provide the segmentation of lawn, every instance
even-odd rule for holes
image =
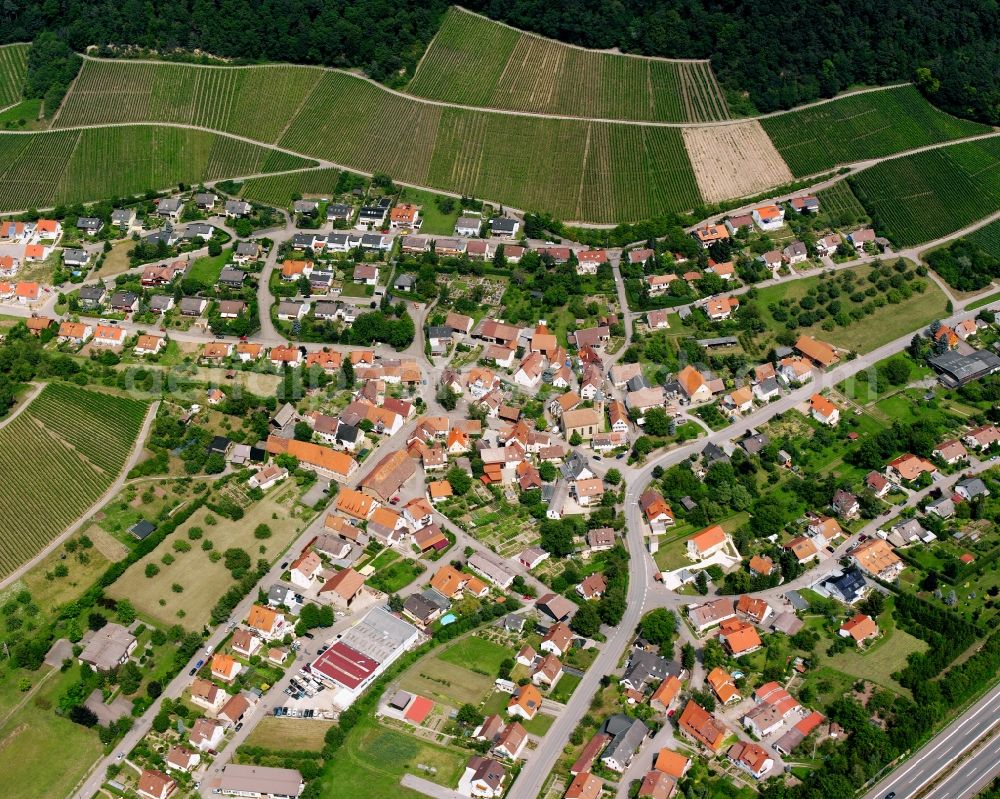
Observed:
[[[335,722],[310,719],[282,718],[267,716],[260,721],[246,741],[246,745],[278,750],[319,751],[324,747],[324,734]]]
[[[440,660],[467,668],[478,673],[493,677],[498,673],[502,662],[506,659],[512,657],[512,653],[506,648],[476,636],[469,636],[444,651],[438,656]]]
[[[553,701],[565,704],[570,698],[579,683],[581,678],[574,674],[564,673],[557,684],[554,690],[551,691],[550,696]]]
[[[130,268],[129,253],[135,245],[135,242],[128,238],[113,243],[111,251],[106,254],[100,270],[98,274],[102,277],[110,277],[125,272]]]
[[[926,286],[924,293],[916,293],[896,304],[887,303],[870,314],[846,326],[835,326],[833,330],[824,330],[821,322],[805,327],[796,328],[796,335],[804,334],[814,336],[835,346],[862,353],[873,350],[945,315],[947,298],[937,284],[929,280],[923,280]],[[757,302],[763,319],[769,331],[775,334],[785,329],[785,322],[777,321],[767,307],[773,303],[785,306],[797,304],[809,291],[830,278],[824,274],[787,282],[760,289]],[[859,278],[865,278],[873,268],[867,265],[849,269]],[[840,300],[846,311],[857,306],[843,293]],[[871,285],[865,281],[860,284],[864,287]]]
[[[374,587],[386,593],[394,593],[407,586],[423,573],[427,569],[424,565],[406,558],[402,558],[376,571],[368,581]]]
[[[831,657],[826,654],[826,641],[821,641],[816,651],[816,665],[821,668],[826,667],[842,673],[854,679],[868,680],[898,693],[909,695],[908,691],[893,680],[891,675],[905,666],[907,657],[912,653],[926,651],[928,644],[896,626],[892,613],[891,600],[877,620],[882,636],[864,650],[848,649]]]
[[[461,200],[434,193],[405,186],[400,195],[400,202],[410,203],[421,206],[421,218],[423,222],[420,232],[426,235],[432,235],[436,234],[448,236],[454,235],[454,228],[461,209]],[[438,206],[438,200],[451,203],[451,211],[446,213]]]
[[[191,264],[185,277],[204,285],[214,286],[217,282],[223,268],[229,261],[231,254],[231,248],[226,248],[219,256],[207,256],[198,258]]]
[[[523,723],[523,725],[529,734],[541,737],[545,735],[555,721],[555,717],[539,711],[532,719]]]
[[[86,535],[93,543],[93,547],[68,553],[63,545],[59,547],[26,574],[20,581],[44,609],[54,609],[79,597],[89,588],[110,564],[124,557],[129,552],[123,544],[95,525],[86,530]],[[55,577],[54,568],[61,564],[67,567],[69,573],[64,577]],[[79,540],[80,536],[75,536],[74,540]]]
[[[244,516],[238,523],[201,508],[158,549],[133,565],[109,589],[110,596],[130,599],[140,614],[163,626],[179,623],[189,630],[198,630],[208,621],[211,608],[234,582],[222,559],[213,562],[203,547],[205,541],[211,541],[214,549],[221,553],[231,547],[245,548],[254,562],[261,557],[273,562],[302,529],[302,523],[292,518],[290,511],[295,501],[296,487],[291,484],[247,508]],[[268,524],[273,533],[272,537],[262,541],[252,538],[251,531],[260,523]],[[147,563],[159,567],[159,573],[151,579],[144,576]],[[190,544],[189,552],[176,551],[173,547],[178,541]],[[201,528],[202,536],[193,540],[188,536],[192,528]],[[167,553],[175,559],[169,566],[162,561]],[[183,587],[183,592],[173,591],[173,584]],[[217,521],[210,525],[207,520],[210,516]]]
[[[37,129],[46,123],[39,122],[38,118],[42,103],[41,99],[26,99],[0,113],[0,127],[7,129],[28,130]]]
[[[494,688],[495,676],[479,674],[459,665],[442,660],[439,656],[422,659],[408,669],[401,678],[400,685],[403,689],[432,699],[455,708],[465,704],[479,705]]]
[[[400,778],[408,772],[450,788],[456,787],[469,755],[454,751],[396,731],[379,726],[373,721],[365,719],[352,729],[341,748],[328,764],[321,779],[322,796],[328,799],[339,799],[343,797],[370,797],[374,799],[424,799],[423,795],[400,785]]]
[[[65,673],[53,676],[25,706],[0,723],[0,771],[3,775],[3,795],[5,799],[55,799],[67,796],[103,751],[96,733],[55,714],[54,710],[59,698],[79,676],[75,668]]]

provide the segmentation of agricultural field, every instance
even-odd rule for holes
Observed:
[[[958,144],[895,159],[878,164],[850,178],[851,188],[872,219],[876,230],[898,246],[907,246],[929,241],[948,235],[1000,209],[1000,137]]]
[[[545,209],[564,219],[608,222],[639,219],[692,208],[702,201],[679,129],[498,114],[428,105],[386,92],[373,85],[343,73],[329,72],[290,125],[279,145],[367,172],[383,172],[403,181],[501,201],[518,208]],[[400,148],[399,141],[413,143]]]
[[[849,183],[845,180],[840,180],[828,188],[820,190],[817,195],[821,205],[821,212],[829,220],[831,225],[852,224],[857,221],[867,219],[867,212],[852,192]]]
[[[17,103],[21,99],[23,87],[27,71],[27,60],[28,44],[13,44],[0,47],[0,109]]]
[[[324,747],[324,734],[335,722],[314,719],[308,720],[303,719],[266,716],[254,727],[246,742],[248,746],[256,746],[276,750],[319,751]]]
[[[888,295],[879,292],[874,299],[864,295],[859,303],[853,299],[856,290],[864,291],[871,285],[867,278],[872,271],[871,266],[860,266],[836,273],[840,292],[836,300],[840,306],[838,313],[847,314],[849,323],[845,326],[835,324],[829,331],[824,327],[829,318],[796,328],[796,334],[812,335],[835,346],[862,353],[870,351],[946,314],[947,298],[935,282],[923,278],[924,289],[922,293],[914,292],[895,304],[885,301]],[[756,300],[762,317],[770,332],[776,334],[785,328],[785,314],[805,298],[815,296],[819,287],[831,281],[825,274],[811,277],[777,284],[760,289]],[[862,308],[870,302],[874,304],[873,312],[856,320],[849,314]],[[855,278],[852,289],[844,288],[845,273],[850,273]],[[887,276],[897,274],[894,270],[884,267]]]
[[[208,67],[165,62],[108,61],[88,59],[64,102],[55,126],[66,127],[104,123],[159,121],[186,124],[243,135],[265,143],[273,143],[279,138],[286,124],[320,81],[324,71],[317,68],[286,65],[268,65],[248,67]]]
[[[0,575],[7,575],[34,555],[101,497],[124,466],[143,422],[147,407],[144,402],[86,390],[63,384],[54,383],[48,385],[23,411],[0,430],[0,450],[7,462],[0,488],[0,503],[6,510],[0,517]]]
[[[964,238],[973,243],[995,257],[1000,258],[1000,220],[991,223],[979,229]]]
[[[748,121],[731,125],[719,126],[687,127],[682,129],[683,140],[694,170],[700,192],[706,202],[713,202],[740,197],[753,196],[768,188],[792,182],[792,174],[758,121]]]
[[[800,177],[828,170],[839,164],[884,156],[935,143],[987,132],[989,127],[950,116],[930,105],[913,86],[901,86],[846,96],[835,100],[762,118],[761,123],[795,176]]]
[[[176,128],[155,127],[151,125],[21,134],[0,134],[0,212],[46,207],[136,193],[176,185],[179,181],[195,182],[314,166],[313,162],[250,143],[206,132]]]
[[[291,206],[294,196],[311,197],[332,197],[341,174],[340,170],[334,169],[322,168],[249,179],[242,187],[240,195],[247,200],[283,208]]]
[[[680,62],[585,50],[518,30],[453,6],[421,61],[407,91],[428,99],[508,110],[597,118],[681,122],[711,121],[729,118],[728,106],[708,62]]]
[[[274,561],[301,530],[302,523],[293,518],[291,513],[297,497],[297,486],[284,484],[260,501],[244,508],[245,514],[241,520],[234,521],[201,508],[161,547],[133,565],[108,589],[109,595],[130,600],[141,615],[166,628],[177,623],[190,630],[198,630],[208,622],[211,609],[234,582],[223,559],[213,559],[213,552],[222,553],[231,547],[244,549],[255,563],[260,558]],[[273,534],[268,539],[257,539],[253,533],[259,524],[268,524]],[[152,577],[146,576],[149,565],[158,570]],[[232,496],[242,504],[247,498]]]

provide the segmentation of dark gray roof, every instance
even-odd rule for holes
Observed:
[[[413,615],[414,617],[422,622],[426,622],[430,616],[439,611],[439,607],[421,594],[413,594],[408,597],[404,603],[404,609]]]
[[[97,301],[101,300],[107,294],[107,288],[101,283],[81,286],[79,290],[79,298],[84,300]]]
[[[319,203],[315,200],[298,200],[293,202],[293,211],[307,213],[317,210]]]
[[[452,331],[450,327],[446,326],[432,326],[428,328],[428,338],[433,339],[450,339],[452,335]]]
[[[122,292],[120,291],[113,294],[111,300],[112,305],[118,306],[131,305],[138,300],[138,296],[132,292]]]
[[[494,232],[513,233],[519,225],[518,220],[507,217],[494,217],[490,222],[491,230]]]
[[[89,257],[87,252],[83,249],[71,248],[65,248],[63,254],[64,261],[70,261],[85,262]]]
[[[650,383],[646,379],[644,375],[640,374],[634,376],[627,381],[626,387],[629,392],[637,391],[641,389],[650,387]]]
[[[246,277],[246,273],[241,270],[230,267],[224,267],[221,272],[219,278],[219,283],[238,283],[242,284]]]
[[[963,488],[970,496],[974,498],[980,495],[988,494],[988,490],[983,480],[977,477],[972,477],[964,479],[956,484],[956,488]]]
[[[661,681],[669,675],[679,676],[681,669],[662,656],[640,649],[632,650],[630,658],[622,679],[635,687],[649,680]]]
[[[740,442],[745,451],[750,454],[757,454],[769,445],[770,441],[767,435],[758,433],[754,435],[749,435]]]
[[[129,529],[129,532],[138,539],[142,540],[155,531],[156,525],[144,519],[141,519]]]
[[[398,288],[411,287],[415,285],[416,281],[416,276],[411,273],[401,273],[394,281],[394,286]]]
[[[968,355],[961,354],[956,349],[928,359],[929,364],[942,375],[942,381],[949,385],[958,386],[1000,370],[1000,357],[987,350],[977,350]]]
[[[605,725],[605,733],[614,736],[602,754],[602,759],[612,759],[621,764],[629,763],[650,731],[643,722],[637,719],[633,719],[623,714],[615,714],[609,718]]]
[[[344,219],[349,218],[353,210],[352,206],[344,204],[332,204],[327,206],[326,215],[328,219],[334,219],[339,218]]]
[[[103,220],[96,217],[79,217],[77,221],[77,227],[83,229],[100,229],[103,225]]]
[[[358,426],[342,423],[338,427],[335,436],[336,440],[347,443],[352,443],[356,441],[359,435],[359,428]]]
[[[823,584],[826,589],[838,595],[838,597],[849,603],[857,601],[863,594],[867,585],[864,575],[855,566],[848,569],[840,575],[828,578]]]
[[[247,241],[248,242],[240,242],[236,244],[235,253],[238,255],[245,256],[253,256],[257,254],[258,250],[258,246],[256,243]]]
[[[720,461],[728,462],[730,458],[719,446],[713,443],[708,443],[702,451],[701,455],[707,465]]]

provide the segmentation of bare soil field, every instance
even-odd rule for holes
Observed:
[[[739,124],[700,127],[686,127],[682,129],[684,143],[694,170],[698,186],[706,202],[715,202],[728,199],[755,195],[769,188],[791,182],[793,178],[790,170],[759,123],[755,121],[747,121]]]

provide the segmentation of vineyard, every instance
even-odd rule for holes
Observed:
[[[243,68],[209,67],[157,62],[105,61],[87,60],[65,101],[55,126],[60,127],[109,123],[159,121],[193,125],[246,136],[270,144],[279,138],[287,122],[321,79],[323,71],[317,68],[276,65]]]
[[[21,98],[27,70],[27,55],[29,44],[14,44],[0,47],[0,109],[18,103]]]
[[[852,95],[799,110],[762,118],[761,123],[796,177],[819,173],[840,164],[884,156],[931,144],[989,131],[986,126],[952,117],[931,106],[913,86],[904,86]]]
[[[821,212],[829,219],[831,224],[850,224],[867,218],[867,213],[864,207],[855,196],[846,180],[842,180],[835,183],[828,188],[817,192],[817,196],[820,201]]]
[[[584,50],[520,31],[452,6],[424,56],[408,89],[412,94],[434,100],[511,110],[597,118],[683,122],[709,121],[729,118],[728,106],[708,62],[678,62]]]
[[[147,408],[144,402],[89,391],[63,384],[49,384],[25,410],[0,430],[0,457],[5,461],[4,478],[0,485],[4,513],[0,515],[0,576],[5,576],[32,557],[98,500],[113,482],[125,464],[142,424]]]
[[[1000,258],[1000,220],[991,223],[977,230],[966,237],[970,241],[996,258]]]
[[[499,114],[429,105],[386,92],[343,73],[329,72],[288,128],[279,145],[367,172],[383,172],[405,182],[498,200],[518,208],[547,210],[563,218],[603,222],[631,220],[693,207],[701,201],[679,129]]]
[[[241,196],[249,200],[283,208],[289,207],[295,196],[332,196],[342,173],[336,169],[317,169],[257,178],[246,181],[240,192]]]
[[[1000,209],[1000,137],[949,146],[887,161],[865,170],[850,178],[851,188],[872,219],[877,231],[898,246],[914,245],[950,234]]]
[[[129,126],[26,134],[0,134],[0,211],[48,207],[58,204],[88,201],[164,188],[182,182],[195,182],[315,166],[314,162],[257,145],[202,131],[150,126]]]

